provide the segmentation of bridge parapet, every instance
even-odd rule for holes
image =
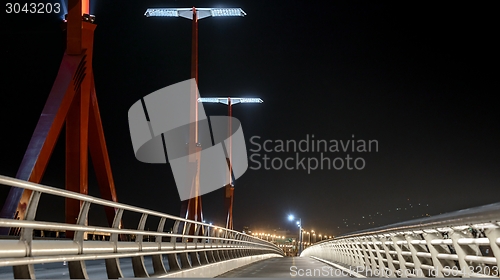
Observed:
[[[488,205],[400,223],[353,233],[326,240],[309,247],[302,252],[300,256],[310,256],[340,267],[349,269],[357,276],[396,277],[500,277],[500,203]]]
[[[25,220],[7,219],[0,219],[0,227],[20,228],[19,238],[0,239],[0,267],[13,266],[14,278],[35,279],[34,264],[61,262],[67,262],[70,278],[89,279],[85,264],[85,260],[105,260],[108,278],[123,278],[119,258],[131,258],[135,277],[161,276],[170,273],[210,264],[250,256],[275,254],[283,257],[283,251],[272,243],[236,231],[159,212],[93,197],[0,175],[0,185],[28,189],[33,191],[27,207]],[[41,221],[36,221],[35,218],[41,194],[79,200],[82,206],[76,224]],[[93,226],[88,224],[88,217],[91,204],[115,208],[115,217],[111,227]],[[45,229],[73,232],[73,239],[47,240],[33,238],[33,231]],[[120,226],[124,212],[139,214],[140,218],[136,229],[125,229]],[[153,217],[158,221],[156,231],[145,230],[146,220]],[[144,256],[151,256],[154,273],[151,276],[145,268]],[[108,236],[103,240],[87,240],[85,235],[97,233]],[[167,255],[169,269],[167,271],[162,255]],[[164,229],[166,224],[172,225],[172,230],[167,233]]]

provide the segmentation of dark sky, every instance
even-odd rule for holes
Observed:
[[[127,113],[130,106],[142,97],[158,89],[190,78],[191,21],[180,18],[147,18],[143,16],[147,7],[242,7],[248,15],[243,18],[206,18],[199,22],[199,88],[201,96],[261,97],[265,103],[256,105],[235,105],[233,113],[242,123],[249,150],[255,148],[248,139],[259,135],[262,140],[301,140],[314,134],[315,139],[336,140],[362,139],[379,141],[378,152],[363,153],[341,152],[325,154],[330,158],[361,157],[367,162],[363,170],[294,170],[249,170],[236,181],[234,218],[235,230],[249,225],[254,228],[295,228],[285,218],[290,212],[301,218],[305,228],[336,235],[347,232],[489,203],[498,202],[500,143],[498,102],[498,60],[497,25],[492,7],[485,5],[463,5],[425,2],[322,1],[149,1],[93,2],[92,13],[96,15],[94,58],[95,83],[119,201],[172,214],[179,214],[180,202],[169,165],[152,165],[139,162],[134,157],[128,127]],[[57,73],[64,46],[59,24],[61,15],[2,14],[2,97],[0,114],[1,134],[0,175],[15,175]],[[64,187],[64,141],[59,141],[43,181],[47,185]],[[206,221],[223,224],[223,193],[220,189],[202,197]],[[51,200],[43,198],[39,218],[60,216],[63,210],[61,202],[48,209]],[[225,115],[227,106],[205,105],[206,115]],[[284,159],[297,156],[293,152],[283,153],[269,152],[268,157]],[[98,195],[95,179],[91,173],[90,190],[92,195]],[[310,152],[298,156],[318,158],[320,154]],[[3,202],[7,189],[2,187],[0,194]]]

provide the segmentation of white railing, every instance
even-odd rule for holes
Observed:
[[[70,278],[88,279],[85,263],[86,260],[104,260],[108,278],[123,278],[119,258],[132,258],[132,266],[135,277],[149,277],[144,260],[144,256],[151,256],[155,277],[176,271],[235,258],[272,253],[283,256],[283,251],[271,243],[240,232],[141,208],[105,200],[60,189],[41,185],[0,175],[0,185],[21,188],[33,191],[27,207],[24,220],[0,219],[0,227],[20,228],[20,235],[15,239],[0,239],[0,267],[12,266],[14,278],[35,279],[34,264],[62,262],[67,262]],[[79,200],[82,204],[76,224],[40,221],[34,220],[41,194]],[[112,227],[103,227],[88,225],[89,210],[91,205],[99,205],[116,209]],[[58,231],[74,232],[73,239],[33,239],[34,229],[42,230],[47,229]],[[138,213],[141,217],[136,229],[122,229],[120,225],[124,212]],[[108,240],[96,241],[83,238],[95,232],[108,235]],[[144,230],[146,223],[151,216],[158,220],[156,231]],[[164,265],[162,255],[166,255],[168,260],[168,272]],[[172,224],[171,232],[164,232],[165,224]],[[146,236],[153,237],[154,241],[144,241]],[[135,241],[127,241],[132,235]]]
[[[304,250],[300,256],[308,256],[317,258],[340,268],[351,270],[355,276],[364,277],[462,277],[489,277],[498,278],[500,274],[500,203],[484,206],[396,224],[346,235],[318,243]]]

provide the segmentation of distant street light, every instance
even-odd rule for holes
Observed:
[[[300,253],[302,252],[302,227],[301,218],[298,218],[298,219],[296,223],[299,228],[299,235],[298,250],[298,254],[300,257]],[[289,222],[290,221],[294,221],[295,219],[294,215],[290,214],[288,217]]]
[[[306,233],[308,236],[308,243],[310,246],[311,242],[311,232],[306,232]]]

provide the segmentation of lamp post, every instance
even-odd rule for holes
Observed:
[[[232,121],[232,105],[240,103],[263,103],[262,99],[258,98],[242,98],[220,97],[211,97],[209,98],[198,98],[198,102],[209,103],[219,103],[224,104],[228,106],[228,114],[229,118],[228,123],[228,137],[229,141],[228,156],[227,160],[229,166],[228,170],[227,183],[225,187],[225,197],[226,219],[226,228],[233,229],[233,214],[234,186],[232,178]]]
[[[296,220],[296,223],[299,228],[299,234],[298,249],[298,253],[299,257],[301,252],[302,252],[302,227],[301,218],[298,218],[297,222]],[[288,217],[289,221],[294,221],[295,219],[294,215],[289,215]]]
[[[193,7],[191,8],[151,8],[147,9],[144,15],[147,17],[182,17],[192,20],[191,77],[198,81],[198,20],[208,17],[241,17],[247,14],[240,8],[199,8]],[[198,221],[202,221],[201,197],[199,195],[199,170],[201,145],[198,140],[198,98],[196,88],[191,89],[190,122],[192,125],[190,127],[188,148],[189,154],[188,165],[198,165],[197,174],[191,184],[192,198],[182,202],[181,211],[181,217],[192,220]],[[195,230],[193,226],[191,231]]]

